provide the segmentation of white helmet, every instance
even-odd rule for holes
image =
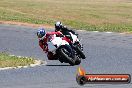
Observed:
[[[62,28],[62,23],[59,21],[58,20],[55,24],[55,28],[57,32],[58,31]]]

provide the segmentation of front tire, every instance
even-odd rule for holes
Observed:
[[[65,51],[66,49],[67,53],[69,51],[65,48],[61,48],[60,51],[61,56],[65,59],[66,59],[68,63],[72,66],[76,65],[75,64],[75,62]]]
[[[81,57],[83,59],[87,58],[86,57],[80,48],[76,46],[76,49],[78,53]]]

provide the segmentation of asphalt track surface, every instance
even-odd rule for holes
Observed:
[[[35,67],[16,69],[4,70],[0,71],[0,88],[132,88],[132,84],[102,84],[88,84],[83,86],[79,86],[76,82],[76,74],[78,66],[69,66],[69,65],[65,63],[61,63],[58,61],[48,61],[46,56],[39,47],[38,44],[38,40],[36,36],[36,28],[28,27],[25,26],[7,25],[0,24],[0,52],[7,52],[11,54],[23,56],[29,56],[41,59],[47,61],[47,65],[43,65]],[[93,32],[78,31],[79,34],[82,42],[84,45],[84,51],[86,55],[87,59],[82,61],[81,66],[85,69],[87,73],[92,73],[96,74],[101,73],[101,74],[105,73],[111,74],[109,73],[118,74],[122,73],[131,74],[132,76],[132,35],[126,35],[117,33]],[[52,30],[48,30],[46,31],[50,31]]]

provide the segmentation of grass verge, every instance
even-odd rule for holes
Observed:
[[[35,61],[33,60],[35,59],[23,57],[12,56],[8,54],[4,53],[0,53],[0,68],[8,67],[12,67],[23,66],[27,66],[31,64],[34,64]]]
[[[132,1],[130,0],[1,0],[0,3],[0,20],[5,21],[25,22],[29,23],[38,24],[52,25],[54,26],[55,21],[61,20],[65,25],[67,25],[72,28],[85,30],[92,31],[103,31],[122,32],[132,32]]]

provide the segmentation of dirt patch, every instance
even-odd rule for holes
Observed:
[[[19,25],[26,26],[35,27],[39,27],[50,28],[54,28],[54,26],[47,25],[37,24],[33,24],[20,22],[8,21],[0,21],[0,24],[8,24]]]

